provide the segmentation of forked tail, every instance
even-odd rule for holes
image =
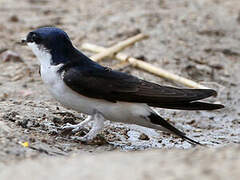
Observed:
[[[200,145],[202,144],[198,142],[192,139],[191,139],[185,135],[185,133],[179,130],[165,120],[157,114],[156,113],[152,113],[148,116],[150,120],[153,124],[155,124],[159,125],[165,128],[171,132],[175,134],[183,139],[188,141],[190,143],[194,145]]]

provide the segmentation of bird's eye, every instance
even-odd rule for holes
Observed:
[[[36,43],[37,44],[39,44],[41,41],[41,37],[36,34],[33,34],[32,37],[32,41]]]

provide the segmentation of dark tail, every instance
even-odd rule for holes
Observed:
[[[180,102],[182,103],[177,102],[175,103],[148,103],[149,106],[157,107],[162,108],[172,109],[187,110],[212,110],[224,108],[224,105],[218,104],[214,104],[202,102]]]
[[[147,117],[149,117],[151,122],[154,124],[160,125],[161,126],[165,128],[175,134],[183,139],[188,141],[190,143],[194,145],[201,145],[200,143],[189,138],[185,135],[185,133],[179,130],[172,125],[168,123],[168,122],[158,115],[154,113],[152,113]]]

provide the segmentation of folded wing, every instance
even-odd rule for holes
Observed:
[[[224,106],[217,104],[212,104],[201,102],[192,102],[194,101],[206,98],[213,95],[216,95],[216,91],[209,89],[181,89],[165,86],[161,86],[157,84],[145,81],[124,73],[110,70],[101,66],[93,65],[91,67],[69,66],[62,71],[63,75],[63,79],[66,84],[73,90],[85,96],[100,99],[104,99],[113,102],[122,101],[142,103],[146,103],[152,106],[173,109],[199,110],[202,109],[210,110],[222,108]]]

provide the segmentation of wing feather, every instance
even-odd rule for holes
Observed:
[[[132,76],[125,73],[110,70],[101,66],[93,67],[87,67],[74,66],[65,69],[63,79],[66,84],[73,90],[85,96],[94,98],[103,99],[114,102],[119,101],[135,102],[144,103],[154,104],[159,103],[168,103],[189,102],[198,100],[206,98],[213,95],[216,95],[216,91],[209,89],[180,89],[172,87],[165,86],[161,86],[157,84],[145,81]]]

